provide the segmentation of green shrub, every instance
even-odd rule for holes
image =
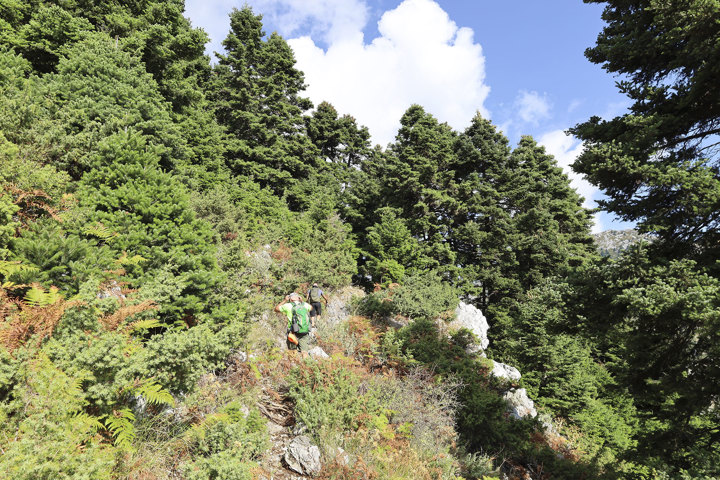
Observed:
[[[358,428],[360,415],[376,413],[380,410],[377,401],[367,391],[363,393],[361,389],[364,379],[352,367],[352,360],[334,359],[322,363],[308,362],[295,369],[289,376],[289,395],[295,402],[295,418],[306,425],[311,432],[317,433],[321,427],[327,430],[343,431]]]
[[[261,417],[256,408],[245,413],[239,403],[235,401],[227,405],[217,413],[209,415],[201,424],[193,426],[187,434],[191,449],[194,455],[209,456],[228,450],[232,450],[236,457],[246,461],[259,458],[267,447],[267,436],[265,420]]]
[[[207,457],[202,457],[184,464],[182,468],[183,475],[186,480],[253,480],[252,470],[257,464],[241,460],[232,450],[225,450]]]
[[[407,276],[401,285],[370,294],[363,300],[360,306],[360,313],[374,317],[385,317],[391,315],[400,315],[414,319],[430,319],[437,318],[442,314],[454,310],[459,302],[457,292],[449,283],[443,281],[439,274],[435,271],[429,271]]]
[[[463,473],[465,478],[474,479],[484,479],[484,478],[495,474],[496,470],[494,467],[494,460],[492,456],[481,452],[475,452],[464,455],[461,459]]]
[[[181,466],[186,479],[201,480],[252,480],[251,469],[257,465],[252,461],[258,459],[268,447],[268,442],[265,421],[255,408],[245,414],[240,404],[236,400],[227,405],[217,413],[208,416],[201,424],[193,426],[185,435],[188,442],[193,459]]]
[[[7,423],[0,428],[0,447],[3,453],[0,463],[0,478],[23,480],[54,480],[58,479],[99,480],[110,478],[114,462],[114,451],[109,445],[99,442],[97,431],[102,427],[96,418],[83,413],[84,395],[78,381],[53,365],[46,357],[42,356],[32,362],[25,390],[22,394],[24,406],[17,431],[7,431]]]

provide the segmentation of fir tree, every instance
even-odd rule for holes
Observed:
[[[227,154],[228,165],[234,174],[250,176],[264,186],[268,186],[280,194],[291,191],[299,179],[307,178],[317,163],[317,150],[305,134],[303,113],[313,105],[299,94],[304,89],[303,74],[294,67],[295,62],[292,50],[278,34],[273,33],[265,41],[262,26],[262,16],[256,15],[247,6],[240,10],[234,9],[230,16],[231,31],[223,42],[226,53],[219,56],[219,64],[215,71],[214,98],[218,120],[231,136]]]
[[[720,36],[720,25],[717,21],[720,10],[720,3],[716,1],[661,2],[645,0],[635,1],[592,1],[606,4],[602,17],[608,24],[598,38],[596,46],[585,51],[587,57],[608,71],[623,76],[618,88],[633,102],[628,113],[606,121],[596,116],[570,130],[585,142],[585,148],[573,167],[603,190],[609,199],[600,202],[604,208],[626,220],[639,222],[642,231],[657,233],[667,246],[681,254],[701,254],[704,264],[714,264],[717,257],[720,234],[720,161],[717,148],[720,131],[720,95],[715,87],[720,70],[720,47],[715,40]]]

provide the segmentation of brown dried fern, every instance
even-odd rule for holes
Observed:
[[[102,317],[98,319],[99,321],[107,331],[114,331],[129,318],[142,312],[157,309],[157,305],[151,300],[146,300],[137,304],[129,305],[123,305],[113,313]]]
[[[52,198],[42,190],[38,189],[25,191],[11,184],[8,184],[3,188],[14,197],[13,203],[21,208],[16,214],[23,224],[27,225],[41,216],[45,214],[60,222],[62,221],[58,214],[58,210],[50,205]]]
[[[54,303],[47,305],[33,305],[21,300],[10,300],[9,303],[15,307],[5,307],[6,303],[0,308],[9,313],[4,316],[4,320],[0,326],[0,342],[10,353],[26,343],[32,337],[34,338],[32,346],[37,348],[45,338],[49,338],[66,310],[70,307],[83,304],[79,301],[66,301],[60,297]],[[3,301],[7,299],[6,291],[2,290]]]

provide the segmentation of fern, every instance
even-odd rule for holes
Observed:
[[[175,406],[175,401],[171,393],[160,385],[153,379],[150,379],[143,382],[132,390],[134,394],[141,395],[146,399],[148,403],[156,405],[167,405],[173,407]]]
[[[123,253],[120,258],[114,261],[121,265],[133,265],[137,266],[142,262],[147,260],[145,258],[139,255],[135,255],[132,257],[128,257],[127,251],[123,251]]]
[[[154,328],[159,327],[166,326],[161,323],[158,319],[154,318],[152,319],[148,319],[136,321],[129,325],[129,332],[132,333],[136,332],[140,332]]]
[[[84,412],[76,412],[72,417],[88,430],[94,433],[96,433],[106,428],[106,426],[101,422],[100,418],[90,415]]]
[[[119,233],[110,231],[106,226],[99,222],[92,226],[86,227],[83,231],[84,235],[92,236],[96,237],[103,241],[107,241],[119,235],[117,234]]]
[[[175,401],[171,393],[166,389],[165,389],[153,379],[136,379],[132,383],[126,385],[120,389],[120,393],[127,392],[134,396],[143,396],[148,403],[156,405],[167,405],[173,407],[175,406]]]
[[[0,274],[6,278],[18,273],[31,272],[37,271],[39,268],[32,266],[23,264],[18,261],[8,261],[0,260]]]
[[[33,307],[41,307],[53,305],[62,299],[62,297],[59,293],[57,287],[51,287],[47,292],[40,285],[33,285],[31,289],[25,294],[24,300],[27,304]]]
[[[114,411],[112,415],[107,415],[105,421],[105,425],[115,440],[115,445],[124,449],[131,449],[136,434],[134,425],[135,417],[131,410],[127,408],[118,411]]]

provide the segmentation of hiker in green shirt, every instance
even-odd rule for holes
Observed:
[[[279,313],[284,313],[287,317],[288,348],[293,349],[297,348],[305,358],[310,348],[310,329],[315,327],[314,317],[310,317],[310,312],[314,309],[311,305],[303,301],[298,293],[293,292],[285,297],[284,300],[275,306],[274,310]],[[291,332],[297,340],[297,347],[291,340]]]

